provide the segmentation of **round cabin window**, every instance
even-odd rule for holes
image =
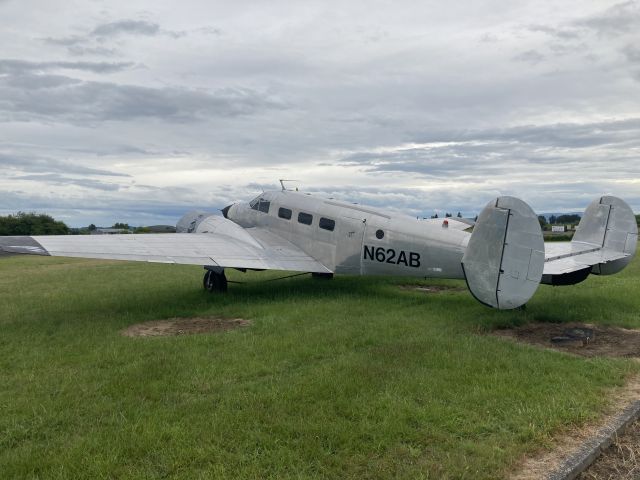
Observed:
[[[376,238],[379,239],[383,239],[384,237],[384,231],[380,229],[379,228],[376,232]]]

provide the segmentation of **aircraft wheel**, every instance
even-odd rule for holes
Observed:
[[[333,279],[333,273],[329,273],[313,272],[312,274],[312,278],[318,279],[322,279],[329,280]]]
[[[209,270],[208,269],[204,276],[203,283],[205,289],[212,293],[215,292],[219,292],[223,293],[227,291],[228,283],[225,275],[223,271],[219,273]]]
[[[204,289],[209,290],[210,290],[211,280],[211,276],[212,272],[209,270],[207,270],[204,275],[203,281],[203,285]]]

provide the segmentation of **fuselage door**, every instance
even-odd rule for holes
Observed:
[[[366,222],[366,218],[341,217],[336,222],[336,261],[335,272],[346,274],[361,274],[361,269],[362,247]]]

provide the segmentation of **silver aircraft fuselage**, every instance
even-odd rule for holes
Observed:
[[[244,228],[261,227],[274,232],[292,243],[337,274],[414,276],[423,277],[464,278],[461,262],[471,234],[458,228],[448,227],[448,220],[426,221],[407,216],[331,199],[325,199],[293,191],[265,192],[250,203],[236,203],[225,209],[225,217]]]

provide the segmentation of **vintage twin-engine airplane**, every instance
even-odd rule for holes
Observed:
[[[582,282],[590,274],[607,275],[619,272],[632,260],[636,250],[638,231],[634,214],[625,202],[613,196],[601,196],[589,205],[571,242],[545,243],[537,216],[524,201],[505,195],[489,202],[479,215],[470,233],[470,224],[454,219],[419,220],[373,208],[287,190],[263,193],[248,203],[235,203],[222,210],[223,216],[201,212],[189,212],[178,222],[176,234],[154,234],[63,236],[0,237],[0,251],[29,254],[201,265],[205,267],[204,286],[211,291],[226,291],[227,285],[224,269],[299,271],[329,277],[334,274],[413,276],[418,277],[464,279],[473,296],[483,304],[500,309],[511,309],[524,305],[534,294],[539,284],[568,285]]]

